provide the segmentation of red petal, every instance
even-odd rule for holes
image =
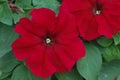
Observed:
[[[61,7],[60,12],[57,18],[57,27],[55,29],[55,33],[53,33],[57,35],[56,38],[65,37],[67,37],[70,36],[68,37],[72,36],[77,37],[79,35],[77,29],[75,19],[75,17],[66,10],[67,9],[62,8]],[[58,40],[59,40],[59,39],[58,38]]]
[[[15,29],[15,33],[16,31],[18,34],[25,35],[30,34],[32,33],[28,30],[27,29],[27,28],[31,28],[33,26],[31,22],[28,18],[21,18],[19,23],[16,25],[14,31]]]
[[[43,78],[47,78],[53,74],[55,71],[56,73],[56,68],[54,67],[50,58],[51,56],[54,57],[52,56],[53,52],[51,48],[47,48],[43,47],[45,48],[40,48],[39,47],[40,51],[38,55],[34,55],[29,58],[28,59],[26,62],[27,65],[34,74],[34,75],[39,76]]]
[[[12,47],[14,54],[19,60],[23,60],[23,59],[28,57],[30,53],[34,53],[34,48],[36,48],[36,46],[41,44],[41,42],[39,38],[35,36],[31,35],[27,36],[23,36],[19,38],[14,42],[13,41]],[[35,52],[36,52],[36,51],[35,50]]]
[[[52,11],[52,10],[45,8],[41,8],[39,9],[33,9],[30,14],[31,14],[32,18],[32,23],[33,21],[34,25],[40,27],[38,29],[45,31],[43,32],[49,32],[47,31],[52,32],[54,29],[55,26],[56,28],[55,24],[56,20],[55,22],[56,18],[56,16],[55,12]]]
[[[78,38],[74,38],[73,36],[73,39],[67,38],[62,38],[58,40],[60,41],[56,44],[60,44],[58,45],[61,46],[66,53],[67,53],[70,58],[76,62],[77,60],[85,56],[85,48],[83,42]],[[73,55],[73,53],[74,53],[74,54]]]
[[[46,34],[46,33],[43,29],[42,31],[42,27],[36,25],[31,21],[27,18],[21,18],[20,21],[20,23],[16,25],[15,29],[15,33],[16,32],[22,35],[33,34],[39,37],[45,36]]]
[[[97,23],[94,16],[92,12],[90,12],[86,11],[88,12],[83,12],[82,14],[81,12],[74,14],[76,15],[78,30],[79,28],[80,36],[82,37],[86,40],[91,41],[89,40],[93,40],[100,36],[98,32],[98,28]]]
[[[55,55],[55,57],[52,57],[56,59],[56,61],[53,61],[53,63],[56,66],[58,72],[66,72],[66,71],[70,71],[71,69],[74,65],[75,64],[75,61],[72,60],[70,57],[68,57],[67,53],[64,51],[64,49],[58,45],[56,44],[56,45],[54,45],[54,51],[55,51],[55,54],[52,55]],[[56,61],[58,61],[56,62]],[[59,63],[59,64],[58,64]]]
[[[109,14],[105,13],[103,14],[106,20],[107,21],[112,32],[112,34],[114,34],[118,33],[118,32],[120,29],[120,23],[119,25],[120,21],[120,18],[117,17],[120,17],[120,15],[115,15],[111,14],[107,13]]]
[[[106,2],[103,7],[103,9],[111,12],[118,11],[119,11],[120,7],[120,0],[103,0]]]
[[[119,16],[120,18],[120,0],[110,0],[112,1],[106,0],[106,4],[104,4],[103,10],[103,14],[105,18],[108,23],[111,30],[111,33],[114,34],[118,33],[118,32],[120,29],[120,24],[119,26],[120,21]]]
[[[92,40],[100,36],[98,32],[98,29],[97,24],[94,17],[92,16],[94,16],[93,13],[93,7],[95,6],[96,0],[63,0],[61,8],[62,6],[64,9],[64,7],[70,10],[76,17],[77,25],[79,29],[80,34],[84,39],[88,40]]]
[[[12,48],[21,48],[33,46],[39,44],[43,43],[42,42],[42,40],[40,38],[30,34],[26,36],[22,36],[20,37],[12,44]]]
[[[84,10],[91,10],[92,9],[92,5],[90,1],[86,0],[63,0],[62,5],[62,7],[68,8],[71,12],[75,11]]]
[[[118,32],[120,29],[120,23],[119,25],[120,21],[120,17],[119,19],[120,15],[120,8],[119,10],[120,6],[120,1],[117,1],[117,2],[114,0],[115,1],[110,2],[112,1],[108,1],[108,3],[104,6],[103,13],[104,16],[109,25],[112,32],[112,34],[114,34],[118,33]]]
[[[110,28],[110,26],[103,16],[104,15],[97,15],[96,18],[96,20],[98,24],[98,31],[100,35],[103,35],[109,38],[112,38],[112,32]]]

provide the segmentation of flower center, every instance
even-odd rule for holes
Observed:
[[[102,4],[100,4],[99,0],[97,0],[95,7],[94,14],[97,15],[101,14],[102,10]]]
[[[95,14],[97,15],[101,14],[101,10],[96,10]]]
[[[45,40],[46,44],[50,44],[52,42],[51,38],[47,37]]]

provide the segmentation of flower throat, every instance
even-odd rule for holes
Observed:
[[[100,4],[99,0],[97,0],[95,6],[95,13],[94,11],[95,15],[97,15],[101,14],[102,8],[101,4]]]

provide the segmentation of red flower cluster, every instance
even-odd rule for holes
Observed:
[[[79,29],[80,37],[81,35],[84,39],[88,40],[92,40],[95,39],[100,36],[105,36],[109,38],[112,38],[113,34],[116,34],[120,29],[120,0],[63,0],[61,8],[62,7],[67,8],[72,14],[76,16],[77,24],[77,25]]]
[[[39,76],[43,78],[46,78],[50,76],[55,72],[63,72],[70,71],[76,61],[85,56],[85,50],[83,42],[82,42],[78,36],[78,33],[76,27],[75,17],[69,13],[65,10],[64,9],[60,10],[59,14],[56,18],[56,14],[52,11],[48,9],[44,8],[40,8],[42,9],[33,9],[31,13],[32,18],[31,20],[27,18],[22,18],[15,28],[15,32],[16,32],[21,35],[20,36],[14,43],[13,41],[12,47],[15,57],[19,59],[20,60],[24,60],[26,64],[34,75]]]
[[[15,56],[20,60],[25,60],[26,64],[30,69],[32,73],[43,78],[46,78],[50,76],[55,72],[63,72],[70,71],[73,66],[77,60],[78,60],[85,56],[85,50],[83,42],[81,41],[79,37],[78,37],[80,32],[80,36],[89,41],[101,36],[105,36],[109,38],[110,38],[120,30],[120,0],[63,0],[58,16],[52,11],[49,9],[45,8],[37,9],[33,9],[31,12],[32,19],[24,18],[22,18],[15,28],[15,32],[17,32],[21,36],[12,44],[12,48]],[[79,31],[78,33],[77,29],[78,27]]]

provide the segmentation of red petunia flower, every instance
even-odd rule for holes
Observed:
[[[83,38],[87,40],[91,40],[95,39],[100,36],[105,36],[109,38],[112,38],[113,35],[117,33],[120,29],[120,0],[63,0],[62,5],[61,7],[68,8],[69,11],[76,16],[77,23],[79,30],[80,34]]]
[[[43,78],[46,78],[50,76],[55,72],[63,72],[70,71],[73,66],[77,60],[78,60],[85,56],[85,50],[83,42],[79,39],[77,30],[76,29],[75,18],[65,10],[60,10],[60,12],[58,16],[56,18],[56,14],[52,11],[48,9],[44,8],[40,8],[42,9],[33,9],[31,13],[32,18],[31,20],[27,18],[22,18],[18,24],[16,26],[14,31],[21,35],[20,36],[14,43],[13,41],[12,47],[15,57],[16,57],[20,60],[25,60],[26,64],[34,75],[39,76]]]

